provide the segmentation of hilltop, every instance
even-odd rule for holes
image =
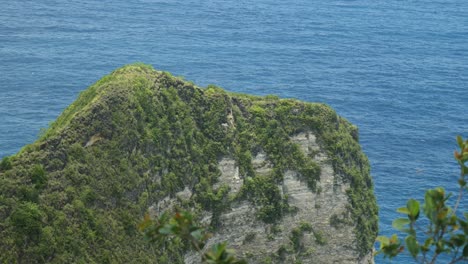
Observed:
[[[160,249],[145,240],[136,227],[146,211],[156,215],[167,210],[190,210],[200,222],[209,226],[214,234],[211,243],[227,240],[239,256],[249,259],[253,263],[291,263],[295,261],[326,263],[337,261],[344,263],[372,262],[372,250],[377,231],[377,208],[368,161],[359,144],[357,128],[325,104],[303,102],[293,99],[282,99],[272,95],[264,97],[232,93],[212,85],[204,88],[143,64],[134,64],[117,69],[84,91],[33,144],[27,145],[18,153],[0,162],[0,262],[37,263],[170,263],[197,262],[196,258],[182,241],[174,241]]]

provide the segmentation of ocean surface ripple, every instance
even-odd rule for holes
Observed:
[[[95,0],[71,1],[42,0],[0,1],[0,114],[0,157],[14,154],[23,146],[34,141],[42,128],[46,128],[85,88],[117,67],[137,61],[148,63],[202,85],[213,83],[232,91],[262,95],[271,94],[330,104],[340,114],[359,126],[361,143],[371,162],[376,192],[380,208],[380,233],[387,235],[392,234],[391,220],[397,217],[395,209],[405,204],[409,197],[421,199],[425,189],[441,185],[455,192],[457,169],[452,154],[456,147],[455,137],[458,133],[468,138],[468,0],[379,0],[281,1],[267,0],[247,1],[208,0],[204,1],[134,0],[121,1]],[[408,263],[410,259],[403,257],[392,263]]]

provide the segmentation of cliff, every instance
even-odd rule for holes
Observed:
[[[0,262],[37,263],[49,262],[54,263],[196,263],[199,259],[180,241],[176,240],[158,249],[143,239],[136,226],[146,211],[157,214],[165,210],[189,209],[200,221],[210,227],[214,235],[209,242],[228,241],[230,247],[251,263],[371,263],[374,238],[377,234],[377,209],[367,159],[359,146],[357,128],[339,116],[329,106],[272,96],[261,97],[230,93],[214,86],[202,88],[145,65],[135,64],[118,69],[82,92],[77,100],[71,104],[38,140],[0,162]]]

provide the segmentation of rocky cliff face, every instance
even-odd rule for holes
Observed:
[[[211,228],[213,235],[208,244],[225,241],[250,263],[372,263],[372,247],[377,231],[377,209],[367,160],[359,147],[356,128],[325,105],[278,98],[274,96],[259,97],[229,93],[217,87],[199,88],[190,83],[143,65],[130,65],[117,70],[83,92],[38,141],[11,157],[4,159],[0,165],[0,237],[0,257],[3,262],[70,262],[198,263],[199,259],[182,241],[172,241],[162,247],[155,247],[145,241],[135,227],[146,211],[155,214],[170,210],[190,210],[198,220]]]
[[[289,206],[294,208],[294,213],[284,215],[281,220],[273,224],[267,225],[255,217],[256,211],[248,202],[237,203],[226,212],[221,215],[221,225],[208,245],[225,241],[229,241],[229,245],[252,263],[314,263],[374,263],[371,250],[365,254],[361,254],[358,248],[354,222],[349,209],[350,205],[346,191],[350,189],[350,184],[334,171],[330,158],[318,143],[315,135],[309,131],[291,136],[290,140],[299,146],[300,150],[319,164],[321,171],[317,186],[318,191],[314,192],[303,182],[298,172],[292,169],[285,171],[283,181],[278,186],[282,198],[287,200]],[[221,172],[220,183],[228,185],[234,193],[241,189],[242,184],[238,166],[233,158],[223,158],[218,165]],[[268,175],[272,173],[273,165],[268,161],[266,153],[261,151],[252,160],[256,175]],[[185,263],[199,263],[199,256],[192,253],[185,258]]]

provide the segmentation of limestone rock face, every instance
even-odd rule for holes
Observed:
[[[321,166],[320,179],[318,183],[318,192],[311,191],[294,170],[287,170],[284,175],[283,183],[279,185],[282,197],[286,199],[291,207],[297,208],[295,213],[284,217],[278,222],[274,224],[266,224],[255,218],[255,210],[246,202],[237,204],[221,215],[221,225],[208,245],[228,241],[229,245],[252,263],[264,263],[269,261],[283,263],[295,263],[298,259],[305,263],[374,263],[372,251],[364,255],[360,255],[354,231],[355,226],[349,210],[350,205],[346,191],[350,189],[350,184],[343,181],[342,177],[335,172],[328,156],[316,141],[316,137],[312,132],[308,131],[291,136],[291,141],[297,144],[302,152],[306,155],[312,155],[314,160]],[[222,158],[218,166],[221,172],[219,185],[226,184],[232,187],[231,191],[235,192],[240,191],[239,170],[234,159]],[[264,151],[260,151],[252,161],[256,173],[260,175],[271,173],[272,167]],[[300,230],[301,225],[310,225],[312,229],[302,233],[298,239],[299,246],[288,253],[283,252],[281,257],[281,251],[291,246],[294,229]],[[200,263],[199,257],[192,252],[186,255],[185,263]],[[333,218],[339,219],[337,223],[333,223]],[[276,256],[276,261],[274,261],[272,256]]]
[[[0,263],[199,263],[200,259],[183,241],[174,240],[150,244],[136,228],[147,212],[154,217],[180,210],[190,211],[195,219],[214,233],[206,246],[226,241],[236,254],[252,263],[373,263],[372,250],[377,231],[377,209],[368,162],[358,143],[357,128],[326,105],[270,96],[263,97],[230,93],[216,86],[200,87],[164,72],[156,71],[150,66],[138,64],[118,69],[82,92],[76,101],[70,105],[36,142],[23,148],[17,155],[3,159],[0,166]]]

